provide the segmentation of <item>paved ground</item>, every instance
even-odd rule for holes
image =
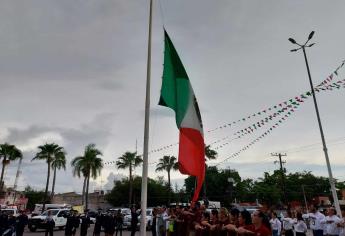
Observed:
[[[36,232],[31,232],[27,229],[24,234],[26,236],[26,235],[31,236],[44,236],[45,234],[43,230],[39,230]],[[55,230],[54,232],[54,236],[64,236],[64,230]],[[93,234],[93,226],[91,226],[88,231],[88,232],[87,236],[92,236]],[[130,236],[130,232],[126,230],[124,230],[122,236]],[[152,235],[151,232],[147,232],[147,235],[150,236]],[[80,236],[79,232],[78,230],[76,236]],[[138,236],[140,235],[138,231],[136,234],[136,236]],[[102,231],[101,236],[105,235],[104,234]]]

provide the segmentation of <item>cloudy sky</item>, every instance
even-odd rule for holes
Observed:
[[[134,151],[138,139],[138,153],[142,152],[147,45],[148,0],[64,0],[56,1],[46,0],[24,1],[2,0],[0,11],[0,142],[13,143],[24,151],[22,174],[19,183],[20,189],[29,184],[38,189],[44,189],[46,174],[46,164],[38,161],[31,162],[38,145],[53,141],[65,147],[68,154],[68,161],[81,154],[88,143],[95,143],[103,152],[104,161],[114,161],[126,151]],[[309,87],[302,53],[289,53],[293,46],[286,40],[291,37],[303,42],[311,30],[317,31],[314,37],[315,46],[308,51],[314,84],[321,82],[345,59],[344,1],[290,1],[168,0],[156,0],[154,8],[151,114],[150,127],[150,150],[178,142],[178,135],[173,112],[157,105],[159,97],[163,65],[163,24],[169,33],[187,70],[199,102],[205,129],[209,130],[279,103],[307,91]],[[219,168],[236,168],[243,177],[260,177],[265,170],[271,172],[278,167],[269,153],[282,151],[287,153],[286,166],[288,171],[310,170],[319,175],[327,175],[313,103],[309,98],[289,119],[273,132],[239,156],[223,163]],[[337,178],[344,179],[345,137],[345,89],[335,91],[318,93],[318,99],[332,165]],[[72,177],[70,166],[65,172],[58,172],[57,191],[81,191],[82,181]],[[218,160],[210,164],[215,164],[239,150],[262,133],[264,129],[254,134],[232,142],[219,150]],[[128,174],[108,164],[99,178],[92,185],[92,190],[102,185],[111,188],[111,180]],[[244,126],[240,125],[205,134],[205,142],[209,143],[233,134]],[[177,146],[150,155],[150,164],[164,155],[177,155]],[[12,163],[6,173],[6,183],[13,183],[17,164]],[[177,172],[172,175],[175,182],[181,184],[184,177]],[[150,176],[164,175],[155,173],[154,163],[149,169]],[[338,79],[345,79],[344,67],[339,73]],[[142,173],[139,167],[135,174]]]

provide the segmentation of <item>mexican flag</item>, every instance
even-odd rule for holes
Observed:
[[[183,65],[166,31],[165,32],[165,41],[164,64],[163,77],[159,105],[169,107],[175,111],[176,123],[180,132],[179,139],[179,154],[178,159],[180,173],[188,175],[195,176],[197,180],[197,184],[192,201],[197,201],[205,175],[205,147],[203,135],[203,129],[201,117],[197,101],[187,74]]]

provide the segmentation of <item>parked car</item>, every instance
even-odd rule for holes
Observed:
[[[1,209],[0,212],[3,213],[8,214],[6,215],[11,215],[11,214],[16,217],[17,215],[18,217],[19,213],[17,209],[13,208],[4,208],[6,209]]]
[[[152,221],[153,217],[152,212],[153,214],[153,210],[152,208],[148,208],[146,211],[146,229],[149,230],[152,228]],[[129,229],[131,226],[131,214],[124,216],[124,228],[125,228]],[[141,215],[138,216],[138,221],[139,221],[137,225],[138,229],[140,226],[140,221]],[[140,210],[137,211],[140,212]]]
[[[56,209],[71,209],[71,205],[67,204],[45,204],[45,210]],[[35,207],[32,213],[32,216],[39,215],[43,212],[42,211],[43,204],[35,204]]]
[[[119,211],[117,210],[121,210],[121,214],[124,216],[126,215],[130,215],[131,214],[131,210],[128,208],[112,208],[106,211],[109,212],[113,213]]]
[[[28,225],[28,227],[31,232],[35,232],[38,229],[45,229],[46,227],[46,219],[48,215],[48,212],[51,212],[55,225],[55,227],[56,227],[62,230],[66,226],[67,218],[63,217],[71,210],[69,209],[51,209],[46,211],[40,215],[31,217],[29,220]]]

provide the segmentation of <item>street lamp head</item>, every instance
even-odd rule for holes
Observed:
[[[311,40],[315,32],[316,31],[312,31],[309,35],[308,37],[308,41]]]
[[[290,52],[296,52],[297,50],[298,49],[294,49],[290,50]]]
[[[295,44],[297,44],[295,40],[292,38],[287,39],[292,43]]]
[[[307,46],[310,47],[311,47],[316,44],[314,43],[311,44]]]

